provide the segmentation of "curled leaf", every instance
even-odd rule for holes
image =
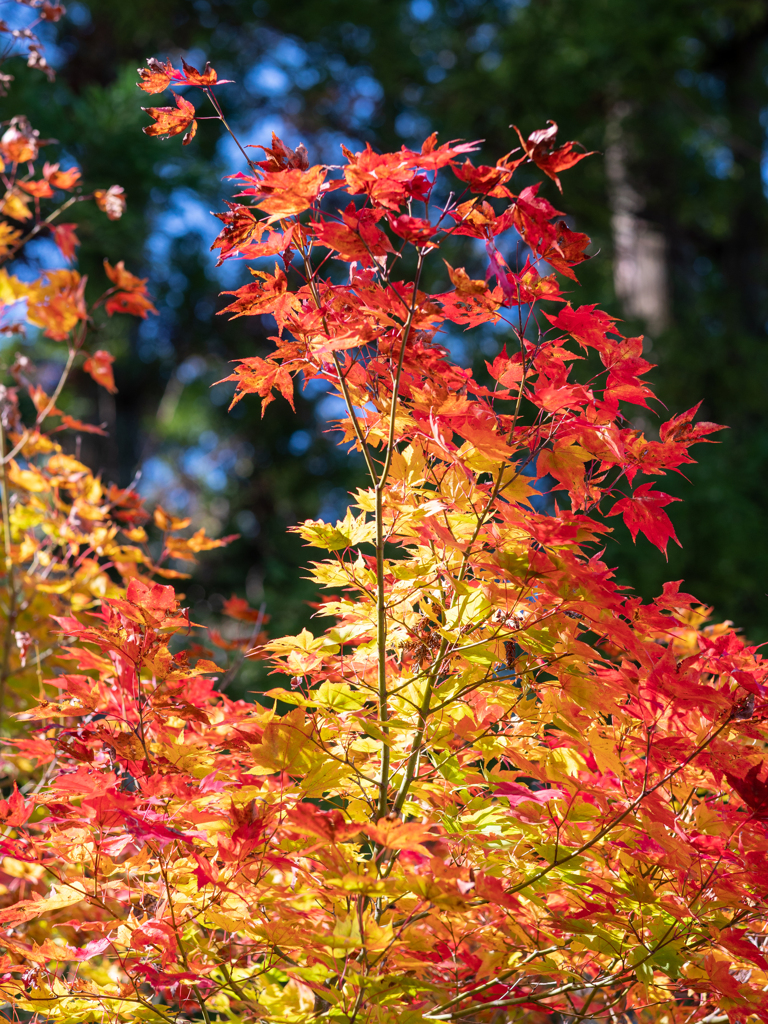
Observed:
[[[514,126],[527,157],[557,184],[558,189],[562,192],[562,187],[559,177],[559,173],[570,168],[588,156],[594,155],[594,151],[590,152],[577,152],[574,147],[580,145],[572,140],[557,149],[554,148],[558,127],[555,121],[549,121],[550,128],[533,131],[525,141],[516,125]]]
[[[157,136],[169,138],[186,131],[191,139],[196,131],[195,108],[193,104],[180,95],[175,95],[176,109],[172,107],[141,108],[152,117],[155,123],[143,128],[144,133],[150,136]]]
[[[105,350],[97,350],[93,355],[88,358],[84,364],[83,368],[92,378],[97,383],[102,386],[112,394],[118,393],[115,385],[112,365],[115,357]]]
[[[94,197],[98,207],[101,211],[105,213],[110,220],[120,219],[126,208],[126,201],[124,195],[124,187],[117,185],[112,185],[106,190],[95,190]]]

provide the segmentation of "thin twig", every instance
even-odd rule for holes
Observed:
[[[6,682],[9,677],[11,644],[18,614],[14,570],[12,555],[10,521],[10,505],[7,474],[5,462],[6,435],[4,425],[0,419],[0,496],[2,504],[3,538],[6,584],[9,594],[7,617],[3,643],[2,662],[0,669],[0,730],[2,729],[5,710],[5,700]]]

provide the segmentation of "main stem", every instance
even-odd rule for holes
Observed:
[[[384,463],[375,488],[377,607],[377,658],[379,718],[383,734],[378,812],[380,818],[388,814],[389,773],[390,769],[389,714],[386,667],[387,653],[386,595],[384,585],[384,545],[383,498],[394,452],[396,414],[405,353],[409,339],[416,310],[418,290],[425,254],[420,250],[409,308],[405,324],[396,370],[393,379],[388,436]]]
[[[379,716],[383,735],[378,807],[378,817],[385,817],[388,812],[388,798],[390,763],[388,694],[386,673],[387,651],[387,637],[384,552],[383,498],[394,452],[396,414],[405,353],[411,332],[417,304],[418,288],[426,253],[420,251],[397,364],[393,378],[386,452],[381,472],[377,474],[357,417],[337,353],[333,352],[332,356],[338,375],[339,383],[358,443],[361,449],[374,486],[375,498],[376,550],[376,575],[377,585],[376,608],[377,634],[377,680]],[[322,306],[307,249],[299,240],[297,247],[304,264],[305,276],[316,306],[320,310]],[[321,322],[328,337],[328,327],[324,315]]]
[[[8,604],[6,625],[3,642],[2,663],[0,667],[0,730],[2,729],[5,707],[6,682],[10,671],[10,659],[11,643],[18,613],[11,547],[10,514],[10,506],[6,466],[5,462],[6,442],[5,428],[0,418],[0,496],[2,505],[3,537],[6,584],[8,591]]]

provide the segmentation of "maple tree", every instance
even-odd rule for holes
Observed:
[[[66,664],[20,717],[32,730],[13,743],[43,769],[34,791],[15,791],[1,806],[4,895],[0,988],[10,1010],[50,1021],[145,1020],[386,1021],[601,1019],[696,1021],[767,1019],[765,665],[758,651],[673,582],[648,605],[616,584],[602,550],[614,515],[664,551],[676,534],[655,479],[691,463],[690,447],[718,429],[689,410],[664,422],[655,441],[634,427],[628,413],[653,398],[640,338],[624,337],[611,317],[592,306],[574,307],[562,289],[588,255],[589,238],[573,230],[535,185],[513,192],[514,170],[527,160],[553,179],[582,157],[549,126],[489,167],[471,162],[477,144],[427,140],[419,150],[349,152],[340,167],[311,166],[303,146],[293,151],[276,138],[246,165],[213,246],[223,259],[279,257],[272,268],[260,263],[223,313],[272,316],[278,327],[273,354],[237,362],[233,405],[249,394],[292,401],[296,380],[322,379],[345,403],[339,437],[362,456],[369,476],[340,522],[307,521],[295,529],[325,555],[310,570],[327,595],[317,608],[325,629],[256,642],[250,655],[268,660],[279,683],[258,705],[230,699],[210,651],[178,647],[192,625],[173,588],[139,575],[56,616]],[[422,268],[456,234],[474,238],[489,260],[484,280],[447,264],[450,288],[431,294],[422,290]],[[454,362],[439,333],[490,325],[509,339],[481,379]],[[216,72],[154,62],[141,75],[140,88],[153,95],[174,84],[201,89],[221,121]],[[191,99],[149,110],[151,134],[192,134],[199,115]],[[114,309],[145,313],[143,281],[109,266]],[[224,610],[258,635],[265,616],[235,598]],[[90,373],[110,387],[109,360],[94,353]],[[47,296],[46,330],[63,330],[58,304]],[[76,282],[62,279],[64,309],[79,309]],[[212,542],[197,534],[166,549],[200,551]],[[181,526],[160,509],[155,520],[164,532]]]

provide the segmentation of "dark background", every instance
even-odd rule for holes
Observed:
[[[623,580],[649,597],[674,578],[757,640],[768,639],[768,537],[763,518],[768,502],[766,198],[762,168],[768,121],[768,3],[747,0],[391,0],[132,0],[75,2],[46,38],[59,76],[52,86],[20,65],[2,117],[22,111],[84,168],[87,187],[125,186],[129,213],[115,224],[82,207],[80,267],[102,291],[104,255],[147,277],[161,315],[139,326],[116,317],[98,343],[115,353],[118,395],[113,399],[82,375],[74,381],[77,414],[109,421],[114,432],[108,441],[84,439],[84,455],[110,479],[126,485],[140,468],[143,492],[219,534],[239,531],[243,539],[205,557],[186,590],[199,617],[209,615],[233,590],[268,606],[275,632],[296,632],[309,618],[312,593],[297,568],[308,556],[286,527],[307,516],[330,518],[344,511],[346,491],[363,476],[327,433],[334,401],[314,392],[299,399],[296,418],[279,399],[261,420],[259,400],[248,398],[227,415],[231,385],[209,390],[235,357],[267,352],[269,331],[255,320],[217,318],[218,292],[246,280],[243,265],[216,270],[209,249],[229,185],[220,179],[241,166],[216,122],[202,122],[194,145],[147,139],[140,130],[149,121],[139,108],[169,101],[138,92],[136,70],[149,56],[211,60],[221,76],[237,81],[218,92],[227,113],[246,142],[267,143],[273,127],[291,144],[306,142],[312,162],[336,160],[339,142],[388,148],[416,144],[434,128],[448,138],[485,139],[483,156],[493,161],[515,146],[512,121],[527,133],[554,118],[562,140],[576,138],[599,153],[565,175],[563,199],[548,182],[544,192],[595,240],[596,257],[582,269],[574,303],[597,302],[624,321],[624,333],[645,333],[657,393],[672,415],[702,401],[700,416],[729,425],[717,445],[700,446],[688,479],[669,478],[664,488],[685,500],[670,510],[683,547],[670,549],[669,562],[645,541],[616,530],[605,555]],[[498,350],[501,337],[449,338],[458,358],[477,362]],[[655,418],[645,413],[636,422],[653,433]]]

